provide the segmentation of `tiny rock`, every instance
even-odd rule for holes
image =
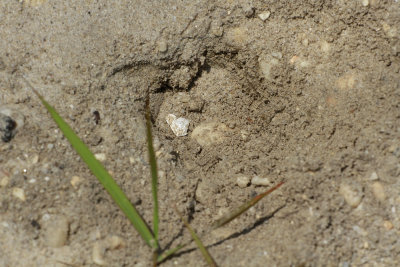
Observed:
[[[10,180],[8,176],[3,176],[0,180],[0,187],[5,187],[9,184],[9,180]]]
[[[26,199],[26,198],[25,194],[24,189],[16,187],[15,186],[12,190],[12,195],[17,198],[21,200],[21,201],[25,201]]]
[[[216,37],[221,37],[223,35],[224,31],[223,27],[219,25],[216,25],[212,24],[211,29],[211,33]]]
[[[325,54],[329,54],[329,53],[331,50],[331,46],[327,41],[323,40],[319,43],[321,52],[323,52]]]
[[[171,129],[176,136],[186,136],[187,134],[188,129],[190,121],[188,119],[182,118],[178,118],[174,115],[173,114],[169,114],[168,116],[167,114],[166,120]]]
[[[371,187],[372,187],[372,191],[376,199],[383,202],[386,198],[385,190],[384,189],[383,185],[379,182],[374,182]]]
[[[72,176],[71,180],[70,182],[74,189],[77,189],[81,183],[82,180],[81,179],[79,176]]]
[[[241,175],[243,176],[238,176],[236,182],[239,187],[244,188],[248,186],[250,182],[250,178],[246,176],[245,176]]]
[[[50,247],[55,247],[55,248],[64,246],[66,243],[68,238],[69,226],[69,222],[67,218],[65,216],[61,215],[52,215],[49,220],[45,222],[45,238],[46,244]]]
[[[376,172],[372,172],[369,178],[371,181],[374,181],[379,179],[378,174]]]
[[[266,186],[270,185],[270,183],[269,179],[265,177],[256,176],[252,178],[251,183],[254,185]]]
[[[269,56],[264,56],[259,58],[259,66],[262,73],[265,79],[271,81],[273,80],[273,78],[271,74],[272,70],[278,65],[279,65],[279,59],[268,55]]]
[[[9,108],[5,106],[0,106],[0,139],[5,142],[10,142],[16,134],[18,130],[22,128],[24,124],[25,117],[15,108]]]
[[[14,137],[16,132],[17,124],[10,116],[7,116],[2,113],[0,113],[0,129],[1,139],[5,142],[9,142]]]
[[[263,21],[265,21],[270,17],[271,13],[270,11],[266,11],[264,12],[259,14],[258,17]]]
[[[94,243],[92,253],[92,259],[94,263],[98,265],[103,266],[107,265],[107,263],[104,259],[105,248],[101,242],[98,241]]]
[[[349,204],[351,207],[356,208],[361,202],[363,195],[361,191],[362,190],[357,190],[357,189],[347,184],[342,184],[340,187],[339,192],[344,198],[347,204]]]
[[[158,52],[165,53],[168,49],[168,45],[166,41],[164,40],[160,40],[162,41],[159,41],[157,45],[158,46],[157,50],[158,48]]]
[[[383,222],[383,226],[388,230],[394,229],[392,228],[394,227],[392,223],[392,222],[386,220]]]
[[[104,153],[98,153],[94,155],[96,159],[100,161],[100,162],[104,162],[106,159],[106,154]]]
[[[106,237],[105,243],[105,247],[110,250],[114,250],[122,248],[126,246],[124,239],[118,236],[114,235],[107,238]]]

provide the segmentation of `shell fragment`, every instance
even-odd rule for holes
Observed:
[[[190,121],[187,119],[181,117],[179,118],[172,114],[170,114],[166,116],[166,120],[168,124],[176,136],[186,136],[187,134],[188,129]]]

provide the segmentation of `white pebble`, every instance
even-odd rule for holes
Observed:
[[[270,185],[270,182],[268,178],[264,177],[263,177],[256,176],[252,178],[251,183],[254,185],[266,186]]]
[[[369,0],[362,0],[362,5],[365,7],[369,5]]]
[[[342,184],[340,187],[339,193],[343,196],[347,204],[349,204],[351,207],[356,208],[361,202],[362,198],[362,194],[361,190],[357,190],[353,187],[347,184]]]
[[[372,172],[369,178],[370,180],[374,181],[379,179],[378,174],[376,172]]]
[[[104,162],[106,159],[106,154],[104,153],[98,153],[94,155],[96,159],[100,161],[100,162]]]
[[[239,187],[243,188],[247,187],[250,182],[250,178],[246,176],[238,176],[236,182]]]
[[[187,135],[187,133],[190,121],[188,119],[182,118],[178,118],[174,115],[173,114],[169,114],[168,116],[167,114],[166,120],[168,124],[176,136],[183,136]]]
[[[15,186],[12,190],[12,195],[17,198],[21,200],[21,201],[25,201],[26,199],[25,192],[24,194],[24,189],[16,187]]]
[[[69,222],[67,218],[65,216],[61,215],[55,215],[50,217],[50,220],[47,221],[45,225],[45,239],[47,246],[51,247],[55,247],[55,248],[64,246],[66,243],[68,238],[69,226]]]
[[[270,11],[266,11],[264,12],[259,14],[258,16],[262,21],[266,21],[270,16],[271,12]]]

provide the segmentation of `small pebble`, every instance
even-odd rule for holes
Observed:
[[[77,189],[81,183],[82,181],[82,179],[78,176],[72,176],[71,180],[70,182],[74,189]]]
[[[259,66],[261,71],[263,75],[266,80],[272,81],[274,77],[271,76],[271,71],[272,73],[273,68],[279,65],[279,59],[275,57],[269,56],[259,57]]]
[[[168,45],[166,41],[164,40],[162,40],[158,42],[158,52],[165,53],[168,49]]]
[[[50,217],[50,219],[45,224],[45,239],[47,246],[51,247],[55,247],[55,248],[64,246],[66,243],[68,238],[69,226],[69,222],[68,220],[65,216],[61,215],[54,215]]]
[[[386,196],[385,191],[383,185],[379,182],[374,182],[372,185],[372,189],[373,193],[377,200],[381,201],[382,203],[386,198]]]
[[[393,225],[392,222],[386,220],[383,222],[383,226],[388,230],[389,230],[393,229]]]
[[[369,178],[371,181],[374,181],[379,179],[378,174],[376,172],[372,172]]]
[[[98,265],[103,266],[107,265],[107,263],[104,259],[105,247],[104,249],[103,243],[102,245],[100,241],[98,241],[94,243],[92,253],[92,259],[94,263]]]
[[[0,187],[5,187],[9,184],[9,180],[10,180],[8,176],[3,176],[0,180]]]
[[[10,142],[13,137],[14,137],[16,132],[17,124],[11,117],[6,115],[2,113],[0,113],[0,129],[1,137],[2,141],[6,142]]]
[[[105,247],[110,250],[114,250],[122,248],[126,246],[124,239],[118,236],[114,235],[109,237],[105,240]]]
[[[179,118],[172,114],[168,114],[170,115],[167,115],[166,120],[171,129],[176,136],[186,136],[187,134],[188,129],[190,121],[187,119],[181,117]]]
[[[259,14],[258,16],[262,21],[266,21],[270,16],[271,12],[270,11],[266,11],[264,12]]]
[[[252,178],[251,182],[253,185],[268,186],[270,185],[270,182],[268,178],[264,177],[263,177],[256,176]]]
[[[241,137],[243,141],[247,141],[249,137],[249,132],[245,130],[241,130],[240,133]]]
[[[343,196],[347,204],[349,204],[351,207],[356,208],[361,202],[363,195],[361,191],[362,190],[358,190],[351,186],[347,184],[342,184],[340,187],[339,193]]]
[[[15,186],[12,190],[12,195],[17,198],[21,200],[21,201],[25,201],[26,199],[26,198],[25,194],[24,189],[16,187]]]
[[[38,154],[34,154],[30,159],[31,166],[32,165],[33,165],[37,163],[38,163],[39,159],[39,155]]]
[[[238,175],[237,180],[236,182],[239,187],[244,188],[248,186],[250,182],[250,178],[246,176],[239,176]]]
[[[362,0],[362,6],[367,7],[369,4],[369,0]]]
[[[104,162],[106,159],[106,154],[104,153],[97,153],[93,156],[95,156],[95,158],[101,162]]]

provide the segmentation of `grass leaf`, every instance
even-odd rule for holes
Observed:
[[[130,202],[126,196],[102,164],[96,159],[92,153],[79,137],[74,132],[71,127],[67,124],[52,106],[46,102],[44,98],[31,86],[29,82],[25,79],[25,81],[32,90],[40,99],[42,103],[46,108],[56,123],[67,139],[83,160],[91,171],[97,178],[111,196],[114,201],[120,208],[136,229],[148,245],[154,249],[158,249],[158,245],[157,241],[148,227],[135,208]]]
[[[181,249],[187,245],[179,245],[176,247],[166,251],[159,255],[158,254],[157,262],[160,263],[167,259],[169,257],[174,254]]]
[[[153,232],[156,240],[158,240],[159,226],[159,215],[158,198],[157,194],[158,190],[158,180],[157,163],[153,145],[151,118],[149,99],[147,96],[146,105],[146,127],[147,139],[149,158],[151,173],[152,180],[151,184],[152,184],[153,207]]]
[[[217,265],[205,246],[204,246],[202,242],[195,232],[187,221],[178,210],[175,206],[176,213],[177,212],[181,219],[184,224],[190,233],[197,246],[198,246],[203,256],[207,262],[209,266],[213,267],[217,267]]]
[[[220,227],[228,223],[246,211],[251,207],[255,205],[256,203],[269,194],[280,187],[285,182],[280,182],[280,183],[263,193],[258,195],[252,199],[225,215],[221,218],[213,223],[212,228],[215,229]]]

